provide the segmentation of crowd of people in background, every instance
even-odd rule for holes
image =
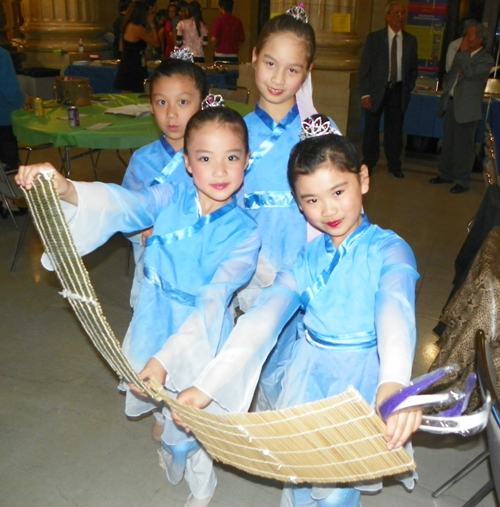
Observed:
[[[121,71],[124,75],[116,83],[118,88],[124,91],[137,91],[137,84],[144,73],[144,56],[159,60],[169,57],[175,46],[190,47],[196,63],[205,63],[209,37],[208,29],[203,19],[202,7],[198,1],[171,1],[167,9],[157,9],[156,0],[143,0],[136,2],[129,0],[118,0],[118,14],[113,24],[113,41],[112,46],[114,58],[122,61],[120,65],[126,67]],[[232,14],[234,4],[233,0],[221,0],[218,5],[222,16],[215,20],[211,40],[215,47],[213,60],[234,63],[239,63],[239,47],[245,40],[244,28],[241,20]]]

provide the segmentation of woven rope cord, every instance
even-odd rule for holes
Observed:
[[[383,437],[385,425],[353,387],[340,395],[316,402],[279,411],[247,414],[230,414],[218,416],[181,404],[169,397],[164,388],[152,378],[149,387],[144,384],[123,354],[120,345],[106,319],[91,283],[88,273],[76,249],[64,216],[53,182],[40,175],[33,190],[25,193],[37,229],[63,288],[62,295],[66,297],[95,347],[120,377],[135,385],[157,400],[162,400],[180,415],[213,458],[251,474],[286,482],[305,482],[325,484],[359,482],[407,472],[416,468],[415,463],[403,448],[389,452]]]

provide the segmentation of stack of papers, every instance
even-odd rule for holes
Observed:
[[[108,114],[123,115],[135,117],[144,117],[152,114],[151,106],[148,102],[144,104],[139,104],[129,105],[108,109],[107,109],[105,113]]]

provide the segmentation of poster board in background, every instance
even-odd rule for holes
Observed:
[[[419,74],[434,78],[438,77],[440,60],[443,46],[444,36],[444,32],[448,8],[447,4],[447,0],[424,0],[422,1],[410,1],[408,9],[408,18],[406,31],[413,35],[417,38],[418,46],[418,54]]]

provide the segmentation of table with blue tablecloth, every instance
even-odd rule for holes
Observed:
[[[440,98],[440,94],[434,92],[432,93],[413,93],[409,105],[405,114],[405,119],[403,129],[404,134],[423,137],[430,137],[442,139],[444,135],[443,129],[444,121],[443,117],[440,118],[436,115]],[[484,98],[482,109],[483,118],[478,127],[476,135],[476,142],[481,143],[484,141],[484,136],[486,120],[489,123],[496,141],[496,147],[497,153],[500,153],[500,103],[494,96],[491,100],[491,107],[488,114],[488,109],[489,98]],[[488,121],[486,118],[487,113],[488,115]]]
[[[89,79],[89,83],[92,89],[93,93],[120,93],[121,91],[114,88],[114,83],[118,68],[118,65],[70,65],[65,70],[65,75],[72,77],[83,77]],[[222,70],[217,72],[206,72],[208,87],[220,85],[236,86],[239,70]],[[152,73],[154,69],[150,69],[149,72]]]
[[[440,93],[432,92],[427,93],[412,93],[410,102],[406,111],[402,134],[427,138],[433,138],[442,139],[444,135],[443,127],[444,125],[444,118],[436,115],[440,98]],[[476,142],[481,143],[484,141],[486,118],[487,113],[488,115],[488,122],[495,138],[496,150],[500,154],[500,102],[494,97],[491,98],[491,105],[488,113],[488,109],[489,97],[485,97],[482,108],[483,117],[478,127],[476,135]],[[383,117],[379,128],[381,132],[384,130]],[[362,118],[361,130],[364,130],[364,114]]]

